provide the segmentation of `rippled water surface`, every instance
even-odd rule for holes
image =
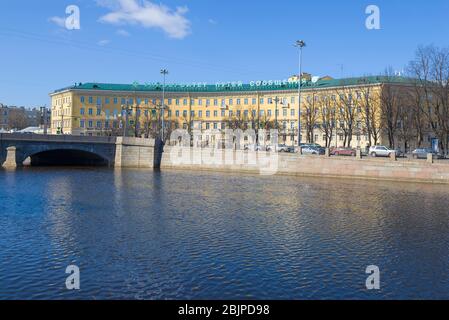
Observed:
[[[150,171],[47,168],[43,169],[25,169],[14,172],[0,171],[0,299],[283,299],[358,299],[449,298],[449,186],[440,186],[292,177],[266,177],[236,174],[170,172],[154,173]],[[381,290],[374,292],[365,290],[366,266],[375,264],[381,268]],[[72,264],[79,265],[81,272],[81,290],[76,292],[65,290],[66,267]]]

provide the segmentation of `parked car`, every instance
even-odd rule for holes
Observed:
[[[375,147],[371,147],[369,151],[369,155],[373,157],[390,157],[394,152],[397,156],[397,151],[395,150],[390,149],[384,146],[373,146]]]
[[[402,150],[398,148],[399,149],[395,149],[396,153],[396,157],[405,157],[405,153],[403,152],[402,151]]]
[[[325,154],[325,150],[324,148],[320,148],[308,146],[309,147],[302,147],[302,154],[309,155],[323,155]]]
[[[412,153],[412,157],[415,159],[426,159],[428,154],[432,154],[434,158],[440,159],[444,157],[443,156],[439,154],[432,149],[418,148],[419,149],[415,149]]]
[[[263,147],[258,144],[249,144],[244,147],[244,150],[257,151],[263,151],[264,149]]]
[[[267,146],[266,150],[271,152],[272,151],[284,153],[287,153],[294,152],[294,147],[285,145],[286,144],[280,144],[276,145],[271,145]]]
[[[356,155],[356,150],[351,148],[338,147],[340,148],[335,148],[331,151],[331,155],[340,156],[351,156],[355,157]]]

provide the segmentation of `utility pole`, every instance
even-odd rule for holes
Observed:
[[[166,77],[169,73],[167,69],[162,69],[161,72],[162,76],[163,74],[163,79],[162,98],[161,108],[162,120],[162,130],[161,139],[163,143],[165,140],[165,123],[164,119],[165,115],[165,91],[166,81]]]
[[[301,93],[301,88],[302,82],[301,84],[302,70],[302,51],[305,46],[306,48],[306,44],[303,40],[299,40],[295,42],[295,47],[299,48],[299,66],[298,87],[298,146],[302,145],[301,144]]]

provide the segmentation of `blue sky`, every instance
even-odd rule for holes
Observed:
[[[388,66],[401,71],[412,57],[418,45],[433,44],[444,47],[449,46],[449,0],[420,1],[386,0],[305,1],[299,0],[258,1],[254,0],[162,0],[158,2],[134,0],[70,0],[12,1],[0,1],[0,42],[1,46],[0,73],[1,81],[0,102],[10,105],[38,106],[49,103],[48,92],[79,82],[111,82],[115,83],[154,82],[160,80],[159,70],[163,67],[170,70],[169,82],[185,83],[202,82],[269,80],[284,79],[297,72],[297,51],[292,45],[296,39],[304,39],[308,45],[304,52],[304,70],[315,75],[352,76],[381,73]],[[77,5],[80,9],[80,30],[68,30],[60,26],[66,17],[65,10],[68,5]],[[367,30],[365,8],[373,3],[380,8],[381,30]]]

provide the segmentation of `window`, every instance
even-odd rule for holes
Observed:
[[[202,99],[198,99],[198,105],[201,106],[202,106]]]
[[[101,114],[101,109],[99,108],[97,108],[96,113],[97,116],[100,116]]]
[[[191,111],[191,117],[194,118],[195,116],[195,111]]]
[[[208,98],[206,101],[206,107],[210,106],[210,101]]]
[[[264,98],[261,98],[260,100],[260,104],[264,104]]]
[[[172,99],[168,99],[168,103],[166,104],[171,105],[172,105]]]
[[[180,115],[180,111],[178,110],[176,110],[176,117],[179,117]]]
[[[206,123],[206,130],[209,130],[210,128],[210,123]]]
[[[283,116],[286,117],[287,117],[288,113],[288,110],[287,109],[283,109]]]
[[[96,127],[100,129],[102,126],[102,125],[101,121],[97,121],[96,126]]]
[[[105,121],[105,128],[108,129],[109,127],[109,121]]]
[[[214,117],[218,117],[218,112],[216,109],[214,112]]]
[[[187,114],[188,115],[186,110],[184,110],[183,113],[183,117],[186,118],[187,118]]]
[[[225,117],[225,110],[222,110],[221,113],[221,117]]]
[[[97,97],[97,102],[96,103],[97,105],[101,105],[102,103],[102,98],[101,97]]]
[[[114,104],[118,104],[118,98],[116,97],[115,96],[113,100]]]
[[[89,104],[92,104],[93,102],[93,97],[89,97],[88,102],[89,100]]]
[[[253,98],[252,100],[252,104],[255,105],[257,102],[256,98]]]
[[[186,99],[183,100],[183,105],[186,106],[187,106],[188,102],[188,100]]]
[[[237,99],[237,105],[241,105],[241,99]]]
[[[85,97],[83,96],[80,97],[80,102],[83,103],[85,102]]]
[[[206,111],[206,117],[209,118],[210,116],[210,111]]]
[[[80,110],[80,115],[85,115],[85,110],[86,109],[82,108]]]
[[[229,105],[233,105],[233,99],[229,99]]]
[[[85,128],[85,120],[80,120],[80,126],[81,128]]]
[[[198,113],[198,117],[201,118],[202,118],[202,113],[201,109]]]
[[[93,115],[93,109],[91,108],[89,108],[88,113],[89,115]]]
[[[214,99],[214,106],[218,106],[218,99]]]
[[[296,97],[291,97],[291,104],[295,104],[296,99],[294,98]]]
[[[294,117],[295,115],[295,109],[291,109],[291,117]]]
[[[109,104],[110,103],[110,99],[109,98],[105,98],[105,104]]]
[[[214,123],[213,126],[214,129],[218,129],[218,124],[216,123]]]
[[[93,121],[91,120],[89,120],[88,123],[89,128],[92,128],[93,126]]]
[[[244,99],[244,104],[247,105],[249,104],[249,100],[247,99],[248,98]]]
[[[267,114],[270,118],[272,115],[272,110],[268,110]]]
[[[176,99],[175,103],[178,107],[180,104],[180,100],[178,99]]]

